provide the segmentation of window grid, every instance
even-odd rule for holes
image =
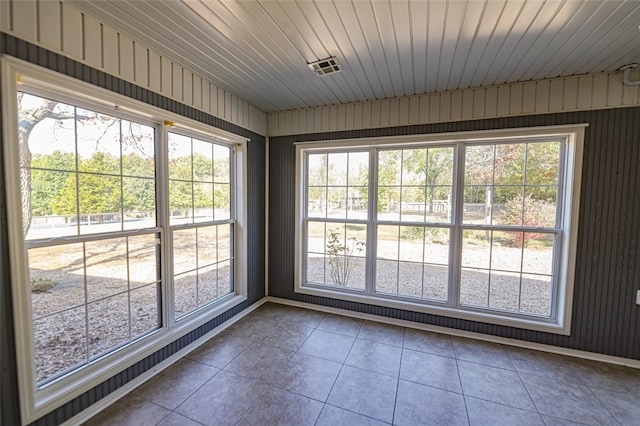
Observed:
[[[362,294],[378,295],[378,265],[380,261],[388,262],[393,260],[380,255],[379,226],[397,226],[395,272],[395,294],[382,291],[383,297],[418,298],[428,302],[440,302],[455,307],[503,312],[507,315],[554,318],[556,314],[558,259],[562,202],[563,163],[565,146],[561,139],[534,137],[513,141],[476,144],[462,142],[405,149],[380,147],[369,147],[371,166],[369,173],[370,182],[368,223],[366,284]],[[467,182],[465,173],[468,147],[492,145],[491,198],[485,202],[491,211],[487,224],[467,223],[465,190],[473,185]],[[424,185],[415,185],[405,180],[406,156],[411,149],[424,149],[429,157],[429,149],[449,148],[451,152],[451,185],[439,185],[435,182],[428,182]],[[471,268],[487,274],[486,293],[482,304],[469,304],[464,301],[464,273],[470,268],[464,265],[464,248],[467,232],[485,232],[491,235],[488,245],[488,266]],[[422,242],[421,283],[418,294],[401,294],[400,284],[404,263],[402,254],[403,228],[421,228],[419,237]],[[558,152],[551,154],[556,179],[548,182],[536,182],[529,177],[530,146],[540,146],[546,142],[557,146]],[[508,184],[498,179],[496,161],[498,153],[503,148],[523,151],[521,180]],[[530,224],[527,209],[531,207],[527,202],[529,195],[538,190],[554,195],[550,198],[553,207],[554,226],[546,220],[544,224]],[[448,263],[442,264],[429,262],[426,253],[427,233],[431,229],[449,230],[448,247]],[[443,266],[448,268],[446,290],[446,296],[441,300],[432,296],[425,297],[425,269],[431,266]],[[400,152],[398,184],[383,184],[380,180],[380,154],[394,150]],[[427,219],[428,204],[433,208],[435,198],[427,193],[432,188],[436,191],[447,189],[450,193],[447,210],[448,223]],[[517,222],[502,224],[505,208],[496,201],[497,192],[503,197],[520,192],[520,214]],[[549,252],[548,257],[542,260],[548,272],[532,269],[525,265],[525,252],[531,249],[527,240],[542,241],[541,250]],[[380,216],[380,189],[393,189],[397,191],[398,213],[395,220]],[[525,284],[530,287],[530,281],[546,282],[548,288],[543,305],[536,311],[523,299],[530,296]],[[494,233],[513,235],[515,240],[502,247],[511,251],[513,264],[508,268],[496,266],[494,261],[501,256],[498,251],[498,240],[493,237]],[[510,276],[517,277],[516,289],[511,288],[513,303],[507,306],[493,300],[494,294],[505,291],[500,281]],[[419,212],[411,222],[405,208],[409,205],[413,188],[424,197],[424,212]],[[310,203],[305,201],[303,225],[306,248],[309,243],[307,221],[322,219],[326,227],[334,220],[310,214]],[[307,152],[305,156],[305,177],[309,179],[309,156],[322,152],[326,157],[335,151],[328,150]],[[303,263],[306,278],[309,273],[307,266],[309,259],[308,254]],[[304,195],[308,200],[310,185],[306,185]],[[318,285],[306,279],[306,285]],[[416,216],[423,216],[423,221],[415,220]],[[429,160],[425,164],[429,173]],[[327,282],[326,268],[323,277]],[[328,172],[325,178],[328,187]]]
[[[229,147],[210,141],[171,131],[169,135],[169,196],[171,231],[173,245],[174,311],[175,319],[181,319],[202,307],[233,293],[234,289],[233,282],[234,250],[233,241],[234,225],[234,199],[231,191],[233,171],[233,150]],[[199,235],[207,229],[215,229],[215,253],[216,261],[202,264],[200,259],[205,242],[200,240]],[[188,208],[183,210],[189,211],[186,220],[174,214],[178,205],[175,201],[182,195],[170,187],[175,183],[188,184],[191,194]],[[203,186],[210,186],[210,198],[203,200],[196,200],[198,185]],[[187,247],[177,247],[177,236],[191,234],[191,245]],[[193,263],[191,267],[178,269],[178,258],[193,256]],[[177,168],[188,157],[189,173]],[[227,245],[226,255],[221,257],[220,252],[222,243]],[[226,188],[218,200],[215,191],[220,188]],[[215,266],[214,278],[207,279],[203,275],[212,272]],[[221,227],[229,227],[224,236],[219,233]],[[220,203],[224,203],[222,212],[216,211]],[[213,279],[213,289],[206,289],[207,285]],[[177,156],[171,151],[180,152],[181,147],[183,156]],[[188,139],[188,152],[179,144],[186,145]],[[203,168],[202,163],[206,161],[211,163]],[[227,270],[221,278],[221,268]],[[216,150],[222,151],[223,156],[216,154]],[[225,170],[217,174],[216,168]],[[225,193],[227,197],[226,203],[224,197]],[[226,281],[224,288],[222,281]]]

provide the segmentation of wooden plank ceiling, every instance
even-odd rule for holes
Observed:
[[[615,70],[626,64],[640,62],[640,1],[523,0],[237,0],[71,0],[75,5],[199,73],[213,82],[268,112],[372,100],[555,77]],[[335,55],[343,68],[343,72],[317,77],[306,64]]]

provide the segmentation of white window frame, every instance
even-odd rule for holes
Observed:
[[[10,262],[12,278],[12,296],[21,416],[25,424],[32,422],[63,404],[84,393],[116,374],[164,347],[171,342],[247,300],[247,145],[248,139],[201,123],[17,59],[3,55],[0,61],[1,70],[3,126],[2,133],[9,233]],[[38,88],[42,91],[56,95],[56,99],[123,113],[143,123],[153,123],[161,130],[158,134],[159,141],[156,145],[157,213],[162,249],[162,326],[144,337],[40,387],[36,385],[30,289],[27,284],[29,275],[24,238],[22,234],[22,220],[18,148],[17,109],[16,95],[21,86]],[[235,200],[234,271],[234,293],[215,302],[197,309],[175,322],[172,312],[172,279],[167,266],[170,257],[167,233],[169,232],[167,153],[167,130],[173,128],[199,133],[235,148],[234,189]]]
[[[574,282],[584,138],[584,130],[587,124],[570,125],[431,134],[407,136],[302,142],[296,144],[295,258],[294,291],[299,293],[423,313],[565,335],[570,335]],[[451,145],[516,141],[524,142],[542,138],[554,138],[566,141],[565,155],[560,159],[564,173],[559,184],[562,196],[559,200],[559,265],[555,274],[557,294],[552,299],[552,313],[552,318],[543,318],[485,310],[459,305],[451,301],[457,294],[449,295],[449,304],[424,300],[419,301],[398,297],[373,294],[372,283],[367,283],[365,291],[361,292],[327,286],[307,285],[305,281],[306,235],[304,230],[306,198],[306,158],[309,153],[352,151],[358,149],[366,150],[374,148],[387,149],[400,149],[414,146]],[[462,191],[463,168],[454,166],[454,191]],[[369,227],[376,223],[370,206]],[[377,167],[377,159],[372,159],[369,163]],[[370,257],[367,268],[372,268]],[[460,287],[449,287],[455,292]],[[373,236],[375,232],[371,230],[368,235]],[[455,227],[455,220],[450,224]],[[454,199],[454,213],[456,208]]]

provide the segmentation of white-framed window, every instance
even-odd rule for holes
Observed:
[[[6,177],[13,291],[22,416],[27,423],[98,384],[229,309],[246,300],[246,139],[8,57],[2,59],[4,172]]]
[[[300,143],[296,145],[296,263],[295,288],[297,292],[556,333],[569,334],[584,125],[577,125],[372,139],[364,139]]]

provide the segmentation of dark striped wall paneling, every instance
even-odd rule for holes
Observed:
[[[640,306],[635,304],[635,295],[640,286],[640,172],[640,107],[627,108],[422,125],[278,137],[271,137],[269,143],[269,251],[269,295],[294,300],[393,318],[586,351],[640,360]],[[579,225],[576,273],[571,336],[564,336],[370,305],[293,293],[294,259],[295,141],[307,141],[404,135],[572,124],[590,123],[586,131]]]
[[[189,333],[172,342],[168,342],[167,346],[34,422],[35,425],[49,425],[62,423],[198,339],[205,338],[207,333],[264,297],[265,259],[264,255],[265,239],[265,157],[266,153],[264,137],[245,129],[100,71],[6,34],[0,33],[0,52],[41,66],[166,110],[242,136],[249,139],[247,156],[248,218],[247,231],[250,244],[248,248],[248,300]],[[17,385],[10,295],[11,281],[8,265],[6,207],[4,197],[0,197],[0,272],[2,279],[0,290],[1,372],[1,425],[20,424],[17,398],[18,392]],[[4,193],[4,174],[0,172],[0,193]]]

